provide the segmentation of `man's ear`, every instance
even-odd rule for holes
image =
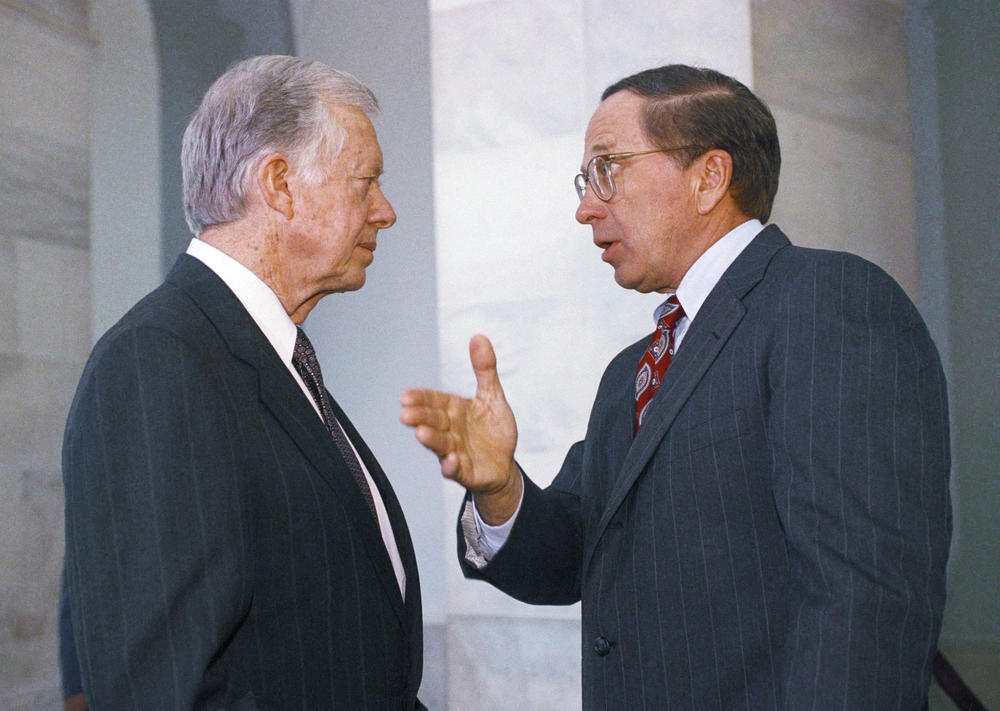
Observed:
[[[290,167],[287,157],[281,153],[274,153],[266,156],[259,162],[255,174],[256,182],[264,204],[283,215],[287,219],[292,219],[294,213],[292,192],[288,182]]]
[[[706,215],[713,211],[718,204],[728,195],[732,178],[732,156],[727,152],[720,149],[712,149],[698,158],[695,164],[697,168],[696,201],[699,214]]]

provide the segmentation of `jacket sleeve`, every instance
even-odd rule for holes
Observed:
[[[772,454],[774,503],[786,536],[792,582],[786,594],[788,615],[779,682],[785,708],[919,709],[924,707],[944,601],[945,566],[950,535],[949,472],[949,435],[945,385],[937,352],[919,315],[899,286],[874,265],[845,255],[815,262],[782,298],[775,327],[777,344],[769,363],[771,390],[768,430]]]
[[[227,668],[226,643],[249,608],[249,578],[244,552],[243,501],[237,452],[239,428],[233,398],[195,350],[164,330],[147,327],[120,331],[99,343],[83,376],[67,423],[63,455],[67,537],[67,569],[75,634],[85,693],[92,709],[256,708]]]
[[[481,567],[474,565],[467,554],[468,545],[461,520],[472,500],[467,493],[460,512],[458,527],[458,555],[465,577],[486,580],[502,591],[523,602],[534,604],[571,604],[580,600],[580,568],[582,556],[582,541],[579,484],[583,446],[582,441],[571,448],[558,475],[551,485],[542,490],[524,474],[524,492],[520,510],[505,544],[487,564]]]

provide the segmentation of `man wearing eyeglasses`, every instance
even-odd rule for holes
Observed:
[[[655,332],[623,350],[604,371],[584,440],[572,446],[554,483],[542,491],[514,461],[517,427],[498,380],[494,352],[486,337],[474,336],[469,349],[478,385],[473,399],[420,389],[403,393],[401,418],[440,459],[442,473],[468,489],[459,524],[460,561],[467,577],[482,578],[523,602],[566,605],[582,599],[583,704],[585,709],[924,709],[944,599],[944,574],[950,534],[949,439],[944,378],[936,349],[920,316],[900,287],[877,266],[849,254],[797,248],[768,219],[778,183],[780,156],[775,123],[767,107],[738,81],[710,70],[674,65],[641,72],[609,87],[587,128],[576,219],[592,227],[594,241],[621,287],[664,294]]]

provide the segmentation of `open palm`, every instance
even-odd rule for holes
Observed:
[[[477,382],[476,395],[470,398],[428,389],[413,389],[405,391],[401,397],[402,408],[400,418],[403,423],[413,427],[417,440],[439,457],[442,474],[478,495],[492,495],[509,486],[511,477],[517,470],[513,460],[517,439],[516,421],[505,396],[497,374],[495,354],[491,343],[485,336],[477,335],[470,342],[470,357]]]

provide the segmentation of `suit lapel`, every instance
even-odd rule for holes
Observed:
[[[351,524],[358,532],[382,586],[402,623],[406,618],[398,584],[379,528],[355,480],[329,432],[285,367],[274,355],[284,373],[261,374],[261,399],[320,475],[336,493],[337,499],[346,510]],[[374,460],[361,438],[338,406],[334,404],[335,415],[362,456],[369,471],[377,482],[376,469],[381,478],[385,478],[379,467],[373,467]],[[387,510],[391,509],[383,494]],[[393,520],[394,532],[399,526]]]
[[[767,265],[778,249],[791,244],[778,228],[772,225],[763,230],[735,260],[709,295],[691,324],[644,419],[644,424],[633,439],[615,479],[596,531],[584,555],[584,571],[588,565],[597,541],[647,465],[677,416],[744,316],[746,309],[741,298],[762,279]],[[630,396],[625,406],[628,410],[622,419],[631,424],[634,414],[634,399]],[[617,408],[622,405],[617,398],[611,406]],[[626,382],[626,390],[631,391],[632,382]]]
[[[227,285],[204,264],[189,255],[182,255],[166,279],[186,292],[212,322],[225,340],[233,355],[257,370],[260,401],[272,414],[320,476],[333,490],[363,542],[377,574],[403,624],[407,620],[398,585],[378,525],[331,436],[292,376],[267,339]],[[336,414],[347,430],[352,442],[365,457],[365,462],[375,479],[375,470],[384,481],[384,475],[358,434],[339,408],[335,406]],[[398,502],[392,497],[393,506],[386,505],[389,512],[399,511]],[[384,501],[388,486],[378,485]],[[406,526],[393,520],[394,532]],[[412,559],[412,545],[407,549]]]

